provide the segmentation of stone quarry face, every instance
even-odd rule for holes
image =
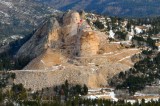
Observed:
[[[95,34],[97,33],[90,31],[92,32],[86,31],[85,33],[84,31],[80,40],[81,43],[80,48],[81,48],[80,53],[81,56],[89,56],[96,55],[97,54],[99,50],[100,40],[98,35]]]

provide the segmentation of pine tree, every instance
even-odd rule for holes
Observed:
[[[67,79],[65,82],[64,94],[65,92],[65,98],[67,101],[69,90],[69,84]]]
[[[83,90],[83,94],[86,95],[88,94],[88,88],[84,83]]]

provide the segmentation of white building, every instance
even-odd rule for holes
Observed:
[[[145,32],[143,31],[147,31],[147,27],[143,26],[136,26],[135,29],[136,33],[139,34]]]
[[[109,38],[113,38],[114,39],[115,34],[112,29],[111,31],[110,29],[109,34]]]

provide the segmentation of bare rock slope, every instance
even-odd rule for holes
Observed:
[[[116,74],[129,68],[132,64],[132,63],[129,57],[139,52],[138,50],[128,49],[122,49],[119,44],[111,44],[107,42],[107,35],[104,33],[98,31],[92,30],[90,26],[81,16],[78,12],[73,11],[69,11],[61,16],[56,17],[52,17],[44,22],[42,26],[35,32],[31,39],[24,44],[21,48],[17,54],[17,58],[22,59],[22,60],[27,58],[31,59],[28,65],[22,70],[18,71],[14,71],[17,76],[14,83],[23,83],[26,88],[39,89],[46,87],[50,87],[56,85],[62,84],[66,80],[73,84],[86,84],[92,88],[103,86],[107,86],[107,80]],[[127,63],[123,61],[126,59]]]

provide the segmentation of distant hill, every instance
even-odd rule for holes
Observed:
[[[5,38],[9,36],[16,35],[25,35],[31,33],[37,25],[39,25],[42,19],[48,15],[49,15],[55,12],[56,10],[47,6],[47,5],[42,4],[32,0],[0,0],[0,36],[2,41],[2,37]]]
[[[54,13],[57,11],[54,9],[65,11],[69,9],[79,10],[83,9],[86,11],[101,14],[115,16],[121,17],[125,16],[130,17],[140,17],[155,16],[160,15],[160,6],[159,8],[160,1],[158,0],[108,0],[1,0],[0,3],[0,36],[2,37],[0,41],[4,40],[7,37],[14,35],[22,36],[31,33],[36,26],[41,22],[42,18],[46,17],[46,15],[49,15]]]
[[[159,4],[160,6],[160,1],[158,0],[37,0],[35,1],[43,2],[47,4],[51,4],[49,5],[52,6],[57,9],[65,11],[65,10],[72,9],[78,10],[80,9],[84,9],[86,11],[94,12],[102,14],[110,15],[115,16],[119,16],[124,17],[122,16],[133,17],[138,17],[155,16],[160,15],[160,9]]]

